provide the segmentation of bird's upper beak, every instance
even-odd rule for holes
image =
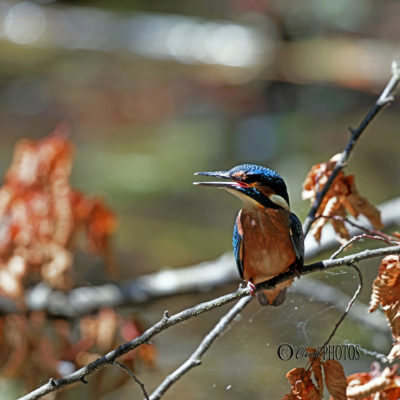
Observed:
[[[211,172],[197,172],[193,175],[209,176],[224,179],[229,179],[232,181],[210,181],[198,182],[194,182],[194,185],[211,186],[223,188],[228,189],[237,189],[251,186],[234,178],[226,171],[213,171]]]

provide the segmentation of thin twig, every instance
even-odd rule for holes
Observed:
[[[189,358],[179,367],[172,373],[165,378],[165,379],[150,396],[150,400],[159,400],[165,392],[178,380],[191,369],[201,364],[201,358],[204,354],[211,346],[215,340],[231,322],[244,308],[252,299],[252,297],[248,296],[241,299],[228,313],[224,315],[214,327],[207,335]]]
[[[382,93],[372,108],[360,123],[357,129],[350,129],[352,135],[346,147],[341,154],[339,161],[336,164],[323,188],[317,193],[316,198],[304,222],[303,227],[304,234],[307,235],[313,222],[314,222],[316,214],[325,196],[339,172],[345,167],[350,156],[357,141],[370,123],[378,113],[381,110],[394,99],[392,95],[400,80],[400,68],[396,62],[392,62],[392,76]]]
[[[399,242],[394,237],[376,229],[372,229],[361,225],[351,220],[347,217],[340,216],[336,215],[328,216],[324,215],[320,215],[316,217],[315,216],[315,220],[322,218],[336,220],[346,223],[368,234],[379,236],[383,239],[389,244],[393,244],[395,242]]]
[[[387,356],[381,353],[376,351],[372,351],[364,348],[359,345],[359,349],[362,353],[373,357],[378,360],[382,363],[385,364],[389,364],[389,359],[388,361]]]
[[[113,365],[117,365],[125,371],[141,388],[144,396],[146,400],[150,400],[144,384],[139,380],[130,368],[129,368],[123,364],[117,361],[113,361],[112,364]]]
[[[349,265],[353,267],[357,272],[359,279],[359,284],[354,294],[348,303],[344,312],[334,327],[328,338],[322,346],[318,348],[317,352],[319,356],[323,356],[325,352],[327,346],[334,336],[337,330],[343,321],[350,311],[350,310],[361,291],[363,286],[363,278],[361,272],[355,264],[350,263]],[[307,361],[306,369],[310,369],[312,365],[311,361]]]
[[[359,279],[359,283],[358,287],[353,296],[349,302],[343,314],[339,320],[336,324],[333,330],[324,344],[323,343],[322,349],[329,344],[329,343],[334,336],[337,330],[347,315],[349,313],[350,309],[360,293],[362,289],[363,285],[363,278],[361,272],[357,266],[353,264],[350,264],[356,271],[358,275]]]
[[[355,242],[364,239],[371,239],[375,240],[382,241],[388,244],[394,245],[398,244],[398,241],[392,240],[391,241],[382,237],[383,236],[365,234],[361,234],[356,236],[355,236],[350,239],[341,245],[339,249],[333,253],[330,257],[331,260],[334,259],[342,252],[348,247]]]
[[[133,340],[122,345],[74,372],[56,380],[52,379],[47,383],[24,396],[19,400],[31,400],[40,398],[46,394],[54,391],[76,382],[80,382],[84,378],[98,369],[103,368],[107,365],[111,364],[118,358],[139,346],[143,344],[148,343],[150,339],[159,333],[172,326],[211,310],[220,307],[250,294],[250,290],[247,288],[239,288],[237,291],[203,303],[194,306],[171,316],[165,313],[161,319],[142,334]],[[362,260],[394,254],[400,254],[400,245],[364,251],[337,259],[320,261],[303,267],[300,273],[303,275],[318,271],[325,270],[340,266],[350,265]],[[294,278],[298,276],[298,272],[287,271],[267,281],[257,285],[256,290],[267,289],[272,289],[278,284]]]

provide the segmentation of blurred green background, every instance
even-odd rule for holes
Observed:
[[[218,257],[231,247],[231,230],[239,202],[222,192],[192,186],[194,171],[228,169],[242,162],[259,163],[278,170],[287,182],[293,210],[303,219],[310,206],[301,200],[301,184],[310,167],[342,150],[349,136],[348,126],[356,126],[389,79],[391,61],[400,55],[400,3],[388,0],[287,1],[283,0],[236,0],[62,1],[0,1],[0,170],[4,173],[10,162],[14,143],[22,137],[41,138],[51,132],[60,121],[71,125],[71,138],[77,147],[72,184],[89,194],[103,196],[121,220],[113,243],[123,278],[130,278],[166,267],[182,267]],[[256,399],[279,398],[290,389],[284,374],[295,366],[304,366],[305,361],[280,362],[275,352],[282,342],[318,346],[324,341],[340,314],[330,308],[290,293],[286,304],[276,309],[262,309],[254,302],[204,357],[203,365],[188,374],[166,394],[165,399]],[[356,174],[359,191],[375,204],[397,196],[400,167],[399,106],[396,102],[373,122],[350,160],[348,171]],[[155,339],[160,354],[156,371],[137,371],[149,391],[188,356],[224,310],[218,310],[169,330]],[[336,336],[333,343],[351,342],[386,354],[390,349],[390,332],[384,338],[347,319]],[[165,308],[173,312],[236,288],[232,286],[216,292],[169,299],[135,311],[147,324],[154,323]],[[345,271],[319,276],[351,295],[357,283]],[[362,265],[366,280],[361,300],[368,302],[370,285],[377,268],[376,260]],[[368,369],[373,358],[365,355],[357,362],[344,362],[346,374]],[[140,398],[139,389],[131,382],[118,392],[103,398]],[[84,398],[89,388],[66,389],[66,398]],[[15,393],[8,381],[0,384]]]

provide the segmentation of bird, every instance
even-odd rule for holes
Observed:
[[[298,275],[304,263],[304,237],[301,223],[297,216],[290,210],[289,198],[286,185],[283,179],[276,171],[263,166],[251,164],[243,164],[226,171],[198,172],[194,174],[222,179],[219,181],[212,181],[194,182],[195,185],[208,186],[222,188],[241,199],[243,204],[236,218],[233,231],[233,250],[239,275],[243,280],[247,281],[251,296],[255,294],[260,304],[264,306],[268,305],[277,306],[281,305],[286,297],[286,288],[291,285],[293,280],[284,282],[271,289],[254,292],[257,284],[272,278],[286,271],[291,270]]]

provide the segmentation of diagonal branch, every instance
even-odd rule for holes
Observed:
[[[312,223],[314,222],[316,214],[321,204],[323,199],[327,193],[339,172],[345,167],[350,156],[357,141],[373,119],[387,104],[391,103],[394,99],[393,95],[392,95],[400,81],[400,69],[397,63],[393,61],[392,64],[392,76],[382,93],[372,108],[364,118],[356,129],[350,129],[352,135],[346,147],[343,151],[339,160],[336,164],[324,187],[318,192],[315,200],[307,216],[303,225],[303,229],[305,236],[309,231]]]
[[[201,303],[171,316],[166,311],[161,319],[141,335],[129,342],[122,345],[76,371],[61,378],[56,380],[52,379],[47,383],[26,395],[20,398],[20,400],[31,400],[40,398],[46,394],[76,382],[80,382],[95,371],[113,363],[118,358],[139,346],[143,344],[148,343],[150,339],[159,333],[172,326],[218,307],[225,305],[250,294],[249,288],[239,288],[237,291],[203,303]],[[392,254],[400,254],[400,245],[371,250],[367,250],[337,259],[320,261],[303,267],[301,271],[301,275],[307,274],[317,271],[325,270],[340,266],[351,265],[360,261],[376,257],[380,257]],[[296,277],[296,272],[288,271],[265,282],[258,284],[256,290],[274,288],[277,284]]]
[[[191,369],[201,364],[201,358],[204,354],[211,346],[216,339],[232,321],[244,308],[252,299],[252,297],[248,296],[241,299],[228,313],[223,316],[211,331],[210,331],[190,357],[179,367],[172,373],[165,378],[165,379],[150,396],[150,400],[159,400],[170,387],[173,384]]]

